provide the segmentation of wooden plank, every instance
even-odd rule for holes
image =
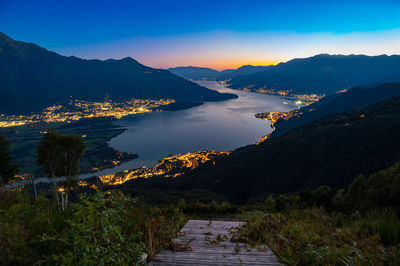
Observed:
[[[165,250],[156,255],[153,260],[149,265],[158,265],[162,266],[177,265],[243,265],[280,265],[277,258],[267,246],[254,247],[252,248],[243,243],[230,242],[231,236],[230,231],[244,224],[243,222],[223,221],[195,220],[189,220],[187,224],[182,228],[178,237],[172,241],[189,246],[193,250],[181,252],[174,252],[170,250]]]

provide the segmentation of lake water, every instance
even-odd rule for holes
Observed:
[[[288,111],[298,107],[293,102],[279,96],[232,90],[214,81],[195,81],[200,85],[214,90],[236,94],[238,98],[220,102],[208,102],[202,105],[183,110],[173,111],[155,112],[146,114],[129,116],[113,122],[126,128],[125,132],[114,138],[108,144],[117,150],[139,154],[139,158],[122,164],[116,167],[78,176],[78,179],[85,179],[97,175],[104,175],[144,166],[151,167],[166,156],[204,150],[230,151],[255,142],[261,137],[271,132],[270,122],[255,117],[256,113],[272,111]],[[48,178],[39,178],[36,182],[48,182]]]
[[[209,102],[199,106],[188,109],[177,111],[156,112],[147,114],[127,117],[114,122],[127,128],[125,132],[110,141],[109,145],[115,149],[138,154],[139,158],[122,165],[124,169],[136,168],[143,166],[151,167],[163,158],[169,155],[182,154],[202,150],[230,151],[255,142],[271,131],[270,122],[255,117],[256,113],[271,111],[286,111],[296,108],[293,102],[278,96],[245,92],[229,89],[215,81],[196,81],[199,85],[221,92],[235,93],[240,98],[219,102]]]

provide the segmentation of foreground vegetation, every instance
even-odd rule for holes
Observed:
[[[305,202],[301,195],[269,196],[264,201],[238,206],[225,202],[212,201],[208,203],[195,201],[187,202],[183,199],[174,204],[166,205],[147,205],[140,199],[124,195],[120,191],[104,192],[98,191],[91,195],[83,194],[63,212],[55,203],[43,195],[33,198],[26,188],[19,191],[3,191],[0,195],[0,264],[9,265],[33,264],[44,265],[119,265],[123,264],[138,265],[144,264],[163,248],[174,248],[174,243],[170,241],[189,218],[216,219],[232,219],[246,221],[247,225],[233,232],[233,241],[245,242],[252,246],[266,244],[274,251],[282,263],[289,265],[400,265],[400,218],[393,207],[376,207],[372,210],[364,212],[355,211],[347,212],[333,211],[335,207]]]
[[[15,191],[7,192],[3,191],[0,195],[0,265],[32,265],[36,263],[43,265],[108,265],[112,264],[121,265],[145,264],[146,260],[145,254],[151,257],[162,248],[168,247],[170,240],[186,221],[184,215],[175,207],[149,207],[119,192],[106,193],[98,192],[91,196],[82,194],[77,202],[73,203],[66,211],[61,211],[59,207],[44,196],[33,198],[25,191]]]
[[[368,176],[358,175],[347,188],[335,189],[325,185],[313,190],[306,190],[289,194],[260,194],[241,205],[233,205],[222,195],[205,190],[192,190],[188,191],[155,189],[124,190],[122,186],[108,192],[109,187],[102,187],[104,191],[87,186],[79,188],[73,178],[79,171],[79,161],[84,149],[83,140],[76,135],[66,135],[50,130],[44,136],[38,148],[38,162],[49,177],[68,176],[67,181],[52,184],[38,196],[33,185],[7,191],[4,186],[0,188],[0,265],[143,265],[163,248],[177,249],[172,239],[189,218],[216,219],[232,219],[246,221],[246,225],[232,232],[233,241],[244,242],[251,246],[268,245],[285,265],[400,265],[400,163]],[[3,137],[0,152],[2,160],[0,169],[1,183],[6,184],[17,171],[16,165],[11,164],[8,148],[9,142]],[[72,195],[68,206],[68,195]]]
[[[235,241],[245,242],[255,246],[262,244],[268,245],[279,258],[281,262],[287,265],[400,265],[400,248],[398,239],[400,226],[400,220],[392,209],[375,210],[364,217],[348,216],[335,213],[329,213],[320,208],[308,208],[306,209],[294,209],[276,213],[255,213],[246,219],[246,225],[235,232],[234,237]]]

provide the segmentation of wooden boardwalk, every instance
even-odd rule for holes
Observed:
[[[230,237],[229,230],[239,226],[244,223],[239,222],[221,221],[195,220],[189,220],[187,224],[181,229],[179,237],[173,240],[174,245],[178,251],[166,250],[161,252],[155,256],[153,260],[149,265],[161,265],[159,266],[171,265],[239,265],[243,264],[248,265],[280,265],[277,258],[268,247],[263,247],[251,248],[243,243],[238,243],[230,242]]]

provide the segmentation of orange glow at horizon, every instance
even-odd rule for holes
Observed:
[[[215,60],[215,62],[203,60],[195,61],[195,60],[188,64],[176,62],[172,65],[154,65],[150,64],[149,66],[156,68],[161,68],[165,69],[169,68],[180,67],[191,66],[196,67],[209,68],[221,71],[228,69],[236,69],[240,67],[245,65],[262,66],[276,65],[282,62],[287,61],[271,60],[219,60]]]
[[[197,65],[193,64],[193,66],[210,68],[213,69],[220,71],[228,69],[236,69],[240,67],[245,65],[262,66],[276,65],[283,61],[263,61],[265,60],[255,61],[249,60],[247,61],[236,61],[228,62],[230,61],[223,62],[219,61],[214,63],[213,62],[209,62],[206,64]]]
[[[59,48],[55,50],[67,56],[72,55],[88,59],[119,59],[129,56],[149,67],[165,69],[173,67],[192,66],[212,68],[218,70],[235,69],[243,65],[275,65],[281,62],[286,62],[295,58],[305,58],[323,53],[348,55],[353,54],[377,55],[384,54],[400,54],[400,29],[373,32],[358,32],[339,34],[328,32],[302,33],[290,32],[249,32],[217,31],[157,37],[137,37],[90,45]]]

